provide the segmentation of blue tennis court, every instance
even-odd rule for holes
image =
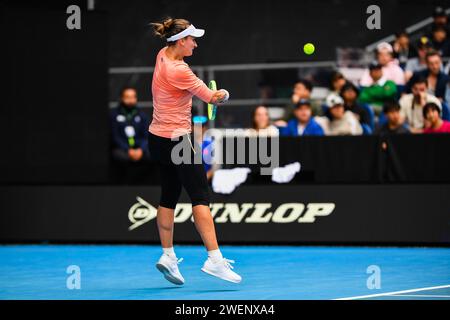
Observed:
[[[185,259],[179,267],[186,280],[185,286],[176,286],[166,281],[154,266],[161,253],[161,247],[149,245],[0,245],[0,299],[285,299],[450,299],[450,248],[309,247],[289,246],[221,246],[225,257],[236,260],[235,269],[244,277],[241,284],[226,283],[199,271],[207,254],[201,246],[175,246],[177,256]],[[81,289],[68,289],[66,282],[69,275],[67,271],[68,266],[79,266]],[[366,271],[373,270],[374,266],[379,270],[379,288],[368,289],[368,278],[374,275]]]

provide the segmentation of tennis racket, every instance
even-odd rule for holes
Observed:
[[[210,103],[208,103],[208,116],[209,120],[215,120],[216,117],[217,105]],[[216,91],[217,89],[217,85],[215,80],[210,80],[208,86],[210,90]]]

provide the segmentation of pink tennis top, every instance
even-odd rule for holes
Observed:
[[[430,128],[426,128],[424,129],[424,133],[450,133],[450,122],[443,120],[443,122],[441,126],[437,129]]]
[[[153,75],[152,84],[153,106],[153,119],[149,127],[149,131],[155,135],[167,138],[177,137],[191,132],[191,118],[192,98],[193,94],[205,102],[210,102],[214,92],[208,88],[204,82],[195,75],[186,62],[178,60],[171,60],[167,57],[166,52],[167,47],[163,47],[159,52],[156,58],[156,63]]]

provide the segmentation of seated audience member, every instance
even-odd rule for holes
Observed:
[[[317,121],[324,129],[326,135],[360,135],[364,132],[361,125],[356,117],[353,112],[345,110],[344,105],[344,100],[338,95],[330,95],[327,99],[326,104],[329,109],[329,119],[327,116],[321,117],[316,117]]]
[[[329,91],[327,97],[331,95],[339,95],[342,88],[347,82],[347,81],[343,75],[343,74],[337,71],[335,71],[331,76]]]
[[[313,86],[311,82],[307,80],[301,79],[295,83],[293,90],[292,101],[295,105],[296,105],[300,99],[310,99]]]
[[[276,126],[270,124],[270,121],[268,109],[264,106],[258,106],[253,110],[252,117],[252,128],[247,131],[247,135],[252,136],[278,136],[279,132]]]
[[[404,69],[408,60],[412,58],[417,56],[417,52],[415,48],[411,45],[408,33],[403,30],[395,34],[396,38],[393,44],[393,48],[394,52],[393,56],[398,60],[401,68]]]
[[[433,48],[437,51],[438,51],[440,55],[446,57],[450,56],[450,41],[448,38],[448,31],[445,26],[439,25],[438,25],[433,27],[431,40]]]
[[[370,125],[370,116],[367,110],[360,105],[357,100],[359,95],[359,91],[357,87],[353,84],[351,82],[347,82],[342,88],[340,94],[344,101],[344,106],[345,110],[353,112],[358,119],[361,124],[366,124]]]
[[[383,135],[394,134],[398,134],[411,133],[407,127],[403,122],[400,112],[401,109],[399,104],[395,102],[387,102],[383,108],[383,112],[387,118],[387,122],[380,126],[375,130],[375,134]]]
[[[405,85],[404,73],[402,69],[398,64],[398,60],[393,58],[393,49],[391,45],[386,42],[381,42],[377,47],[377,61],[381,66],[383,70],[383,74],[386,80],[392,81],[397,85]],[[366,87],[370,86],[374,83],[373,79],[370,75],[370,71],[368,68],[363,74],[360,81],[360,86]]]
[[[435,7],[432,14],[433,18],[433,22],[431,25],[431,30],[437,26],[442,26],[446,28],[448,28],[448,17],[445,11],[445,9],[439,6],[437,7]]]
[[[137,107],[137,94],[135,88],[127,87],[122,90],[121,95],[121,100],[118,106],[110,112],[110,117],[112,140],[112,156],[114,160],[121,162],[136,162],[149,159],[148,142],[147,143],[149,120],[146,114]]]
[[[440,6],[436,6],[433,10],[432,14],[433,20],[431,24],[426,28],[424,33],[422,34],[425,36],[431,39],[432,37],[432,31],[438,26],[442,26],[448,29],[449,25],[448,24],[448,17],[446,13],[445,14],[445,9]]]
[[[290,119],[294,116],[294,110],[299,100],[303,99],[310,100],[313,87],[312,83],[308,80],[300,79],[294,84],[293,93],[291,97],[291,103],[285,107],[285,113],[283,119],[284,121],[288,121]]]
[[[414,73],[425,70],[427,69],[426,56],[428,52],[432,47],[428,38],[426,37],[421,37],[417,46],[417,57],[412,58],[407,61],[405,68],[405,81],[409,81]]]
[[[321,136],[325,134],[321,126],[316,122],[312,116],[312,110],[310,100],[302,99],[297,102],[294,112],[295,118],[290,120],[285,127],[279,127],[281,137],[282,136],[309,136],[314,135]]]
[[[403,95],[399,102],[401,110],[402,119],[409,125],[411,132],[416,133],[422,132],[424,125],[423,108],[426,104],[431,102],[437,104],[440,109],[442,108],[440,100],[427,92],[427,82],[426,78],[416,78],[411,79],[414,81],[412,85],[412,93]]]
[[[426,126],[423,132],[426,133],[450,133],[450,122],[441,119],[441,110],[436,103],[427,103],[423,108],[423,116],[426,121]]]
[[[427,69],[420,72],[416,72],[408,83],[406,88],[406,92],[411,92],[412,83],[413,84],[417,78],[425,78],[427,82],[427,87],[428,93],[437,97],[442,101],[445,99],[446,93],[447,84],[450,80],[449,76],[445,74],[442,70],[442,62],[440,54],[436,50],[431,50],[426,54]]]
[[[373,84],[368,87],[363,88],[359,97],[359,101],[362,103],[366,103],[373,107],[377,113],[381,112],[382,107],[385,102],[389,101],[394,100],[397,94],[397,89],[396,85],[393,81],[389,80],[384,76],[382,66],[376,62],[369,65],[370,75]]]
[[[447,41],[449,38],[449,27],[450,27],[448,23],[449,20],[444,8],[443,8],[439,6],[435,8],[434,7],[433,16],[433,22],[430,26],[428,30],[427,37],[431,39],[433,38],[433,31],[439,28],[443,27],[445,30]],[[437,37],[442,39],[443,34],[438,32]],[[448,74],[448,72],[445,73]],[[438,41],[439,43],[439,38]]]
[[[335,72],[334,72],[331,78],[330,87],[330,93],[332,93],[339,94],[342,88],[347,82],[343,74],[337,71]]]

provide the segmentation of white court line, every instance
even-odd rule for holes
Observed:
[[[409,293],[417,292],[420,291],[433,290],[446,288],[450,288],[450,283],[449,285],[445,285],[432,287],[419,288],[399,291],[389,292],[377,294],[358,296],[350,297],[334,299],[335,300],[354,300],[361,299],[378,297],[394,295]]]
[[[400,297],[421,297],[438,298],[450,298],[450,295],[410,295],[406,294],[404,295],[401,294],[397,295],[392,295],[395,297],[399,296]]]

